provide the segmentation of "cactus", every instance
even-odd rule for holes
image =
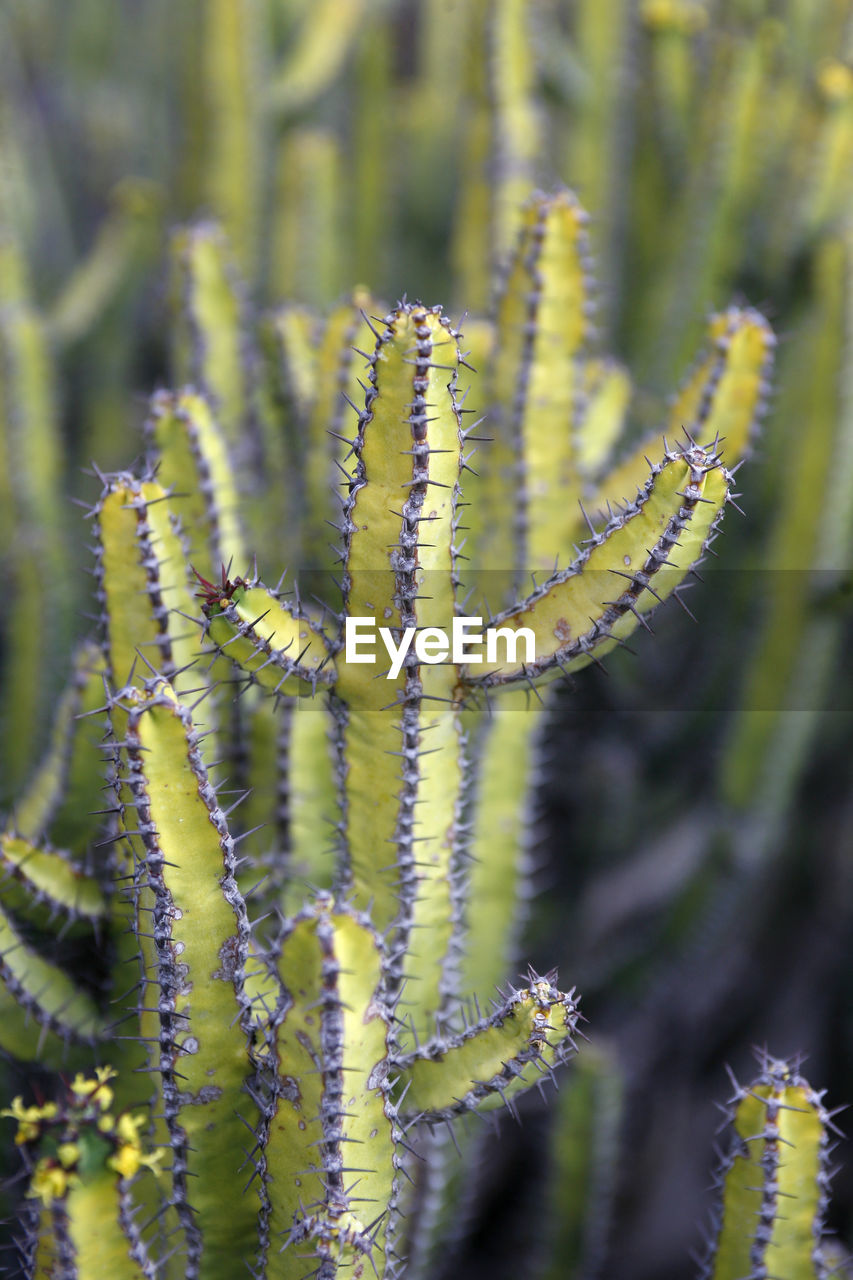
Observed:
[[[94,513],[110,738],[105,747],[116,802],[109,854],[88,879],[41,841],[57,822],[59,774],[89,746],[71,732],[72,690],[60,713],[50,754],[17,811],[31,843],[12,826],[3,847],[14,915],[38,909],[112,936],[110,984],[124,1031],[111,1052],[116,1098],[145,1112],[150,1141],[167,1148],[165,1234],[175,1233],[187,1276],[227,1276],[247,1262],[265,1275],[301,1275],[309,1256],[329,1276],[371,1267],[391,1277],[405,1248],[400,1178],[410,1171],[405,1133],[506,1104],[561,1064],[573,1047],[577,1000],[534,972],[485,1014],[468,1010],[493,974],[473,963],[494,920],[501,919],[502,959],[511,962],[512,911],[464,911],[469,849],[485,864],[469,876],[478,886],[487,871],[496,813],[512,813],[522,793],[480,775],[468,813],[473,763],[464,728],[487,740],[486,770],[507,759],[499,717],[489,733],[482,709],[499,691],[532,688],[593,662],[635,630],[658,599],[675,592],[717,528],[731,485],[713,442],[667,446],[634,498],[623,502],[570,560],[492,618],[468,626],[473,646],[498,629],[505,653],[488,643],[484,662],[434,660],[443,630],[452,634],[465,578],[461,524],[470,519],[474,549],[487,517],[465,507],[466,439],[459,396],[460,336],[439,309],[403,302],[376,329],[364,398],[351,446],[354,464],[341,517],[343,610],[326,617],[251,578],[197,575],[201,623],[189,573],[245,553],[227,442],[200,392],[155,395],[147,433],[158,476],[108,476]],[[534,271],[543,293],[528,304],[537,325],[518,351],[516,321],[499,320],[494,381],[506,442],[496,455],[529,457],[530,479],[515,504],[525,555],[544,561],[548,528],[560,558],[572,536],[540,460],[556,429],[546,411],[537,425],[524,406],[556,376],[569,406],[579,402],[588,275],[582,253],[582,213],[570,195],[537,198],[524,215],[516,271]],[[8,991],[34,1025],[28,1042],[9,1020],[9,1048],[33,1058],[46,1036],[55,1062],[64,1041],[83,1046],[111,1031],[81,986],[57,972],[48,998],[49,960],[18,944],[9,953]],[[248,759],[261,813],[281,822],[281,777],[292,774],[280,836],[266,850],[271,885],[258,881],[264,866],[246,866],[228,821],[210,774],[234,733],[234,678],[250,731]],[[214,235],[180,236],[186,314],[238,351]],[[712,428],[728,377],[742,380],[738,409],[756,402],[766,342],[741,366],[740,339],[755,322],[747,313],[716,328],[727,340],[692,379],[708,386],[692,419]],[[350,618],[382,627],[391,662],[370,668],[347,651]],[[616,431],[601,410],[591,416],[608,444],[569,432],[591,476],[599,474]],[[339,841],[334,870],[318,858],[317,795],[337,808]],[[76,1183],[57,1178],[49,1206],[54,1222],[74,1220]],[[342,379],[346,369],[330,355],[353,334],[346,310],[318,364]],[[497,893],[515,898],[514,829],[494,843],[511,854]],[[284,921],[265,941],[251,900],[259,893]],[[50,1248],[84,1266],[85,1247],[57,1226]],[[220,382],[219,410],[236,425],[240,395],[235,382]],[[246,1163],[255,1175],[226,1220],[221,1190],[238,1185]],[[85,692],[103,669],[84,654],[74,689]],[[300,904],[299,875],[330,885]],[[586,478],[569,450],[557,476]],[[146,1175],[140,1202],[156,1206],[160,1192]],[[165,1245],[145,1235],[140,1244],[155,1260]],[[238,364],[198,365],[220,379]],[[212,346],[198,337],[181,340],[201,356]],[[509,276],[506,308],[524,292]],[[534,653],[514,652],[523,627]],[[515,565],[497,575],[511,588]],[[328,713],[302,706],[321,697]],[[316,768],[299,774],[304,752]],[[76,848],[90,833],[70,831]]]
[[[730,1148],[716,1177],[721,1194],[721,1208],[701,1271],[703,1280],[732,1280],[736,1277],[783,1275],[818,1279],[829,1274],[823,1257],[822,1243],[830,1177],[831,1132],[838,1132],[823,1104],[823,1095],[814,1091],[798,1072],[797,1065],[759,1053],[760,1075],[746,1087],[735,1084],[727,1115],[733,1129]]]
[[[686,1168],[698,1145],[679,1135],[682,1097],[758,1014],[759,955],[774,1038],[784,1017],[774,991],[836,993],[847,818],[839,782],[849,721],[842,655],[850,542],[847,351],[851,115],[850,0],[433,3],[138,3],[138,11],[35,0],[0,15],[0,445],[0,547],[8,586],[3,628],[2,1046],[33,1078],[4,1066],[29,1182],[21,1260],[32,1275],[75,1274],[98,1266],[92,1223],[105,1219],[103,1265],[118,1275],[381,1273],[428,1280],[490,1267],[554,1274],[647,1275],[675,1245],[676,1214],[669,1214],[659,1260],[636,1245],[677,1146]],[[744,486],[749,523],[724,541],[724,565],[779,568],[772,576],[710,574],[692,632],[673,609],[654,645],[642,635],[658,597],[681,596],[767,403],[773,334],[744,298],[759,298],[784,335],[777,413]],[[346,621],[367,616],[397,646],[464,613],[520,641],[484,663],[427,661],[434,634],[371,667],[346,661]],[[705,1270],[809,1273],[799,1244],[763,1262],[737,1198],[754,1174],[733,1154],[722,1227]],[[623,1151],[602,1102],[598,1044],[573,1077],[563,1070],[578,1009],[551,974],[504,983],[527,958],[572,975],[620,1080]],[[501,1155],[469,1114],[515,1107],[519,1091],[536,1204],[522,1179],[493,1204]],[[91,506],[100,633],[90,644],[60,490],[63,478]],[[132,1155],[75,1137],[96,1119],[51,1071],[113,1093]],[[476,310],[456,324],[430,306],[376,303],[378,297],[441,297]],[[139,464],[121,431],[154,378]],[[162,325],[160,214],[172,227],[169,330]],[[534,1076],[554,1065],[566,1090],[537,1115]],[[780,936],[795,982],[777,983],[764,943]],[[576,186],[593,220],[565,190],[521,203],[535,180]],[[799,1033],[822,1072],[816,998]],[[781,1096],[798,1071],[765,1062],[765,1086]],[[555,892],[534,895],[544,835]],[[207,1027],[228,1024],[214,1062]],[[684,378],[667,411],[659,393]],[[228,1238],[218,1210],[234,1201]],[[593,290],[592,248],[605,288]]]

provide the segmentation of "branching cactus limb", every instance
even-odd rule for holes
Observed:
[[[800,1076],[796,1065],[760,1054],[760,1074],[747,1088],[736,1083],[728,1114],[733,1130],[730,1148],[718,1174],[721,1204],[701,1272],[702,1280],[755,1280],[782,1275],[804,1280],[820,1280],[828,1274],[821,1249],[830,1175],[829,1159],[833,1134],[838,1132],[818,1093]]]
[[[301,611],[256,585],[233,581],[207,593],[210,639],[257,682],[274,694],[330,688],[337,706],[345,844],[340,882],[351,886],[360,907],[371,903],[372,919],[403,956],[400,977],[408,983],[403,1001],[417,1000],[411,1014],[417,1036],[428,1040],[446,1000],[455,994],[460,914],[453,897],[463,843],[457,799],[466,774],[459,721],[461,706],[474,690],[546,680],[573,666],[583,666],[631,633],[645,610],[679,585],[715,527],[728,496],[728,476],[712,452],[694,445],[668,453],[637,500],[596,535],[574,565],[549,579],[529,599],[498,618],[509,632],[529,624],[535,635],[536,657],[469,668],[420,662],[411,648],[395,674],[342,660],[343,617],[336,637],[328,637]],[[458,338],[439,314],[409,303],[390,313],[372,356],[369,388],[355,446],[356,469],[345,517],[345,616],[371,619],[394,633],[450,625],[456,614],[456,505],[462,476],[462,438],[454,389]],[[674,546],[690,537],[690,556],[676,567],[670,563]],[[369,762],[354,748],[367,734],[377,749]],[[431,938],[430,955],[419,957],[420,937]],[[386,846],[398,848],[397,865],[387,863]]]

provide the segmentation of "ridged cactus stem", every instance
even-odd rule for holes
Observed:
[[[449,664],[419,665],[412,649],[394,680],[377,679],[371,666],[343,665],[336,691],[344,707],[345,813],[349,842],[349,875],[359,906],[372,902],[373,920],[381,930],[395,926],[398,946],[408,951],[401,977],[417,977],[418,1033],[431,1034],[431,1015],[440,1009],[450,975],[445,971],[453,926],[451,878],[458,849],[458,800],[463,764],[455,669]],[[454,539],[462,443],[454,386],[459,356],[457,336],[439,312],[415,306],[393,312],[377,342],[364,411],[359,421],[355,475],[345,515],[345,607],[350,617],[370,618],[399,634],[446,625],[454,615],[456,582]],[[375,747],[369,760],[358,748],[367,739]],[[397,865],[388,865],[387,850],[397,847]]]

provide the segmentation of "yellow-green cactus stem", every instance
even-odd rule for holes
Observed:
[[[272,229],[271,270],[275,296],[291,298],[299,302],[319,306],[327,305],[340,289],[343,274],[341,260],[342,159],[340,145],[333,131],[319,128],[300,127],[287,131],[278,146],[276,213]]]
[[[627,0],[582,0],[573,11],[573,47],[581,71],[575,87],[575,99],[567,121],[565,159],[560,176],[582,194],[587,209],[594,210],[600,220],[593,248],[607,268],[601,295],[603,308],[614,299],[621,266],[620,235],[625,220],[621,212],[628,204],[621,196],[627,168],[625,149],[628,133],[624,114],[628,105],[626,64],[636,19]]]
[[[4,673],[0,710],[3,727],[3,786],[17,791],[34,763],[30,752],[39,746],[37,729],[51,684],[45,673],[58,671],[58,650],[67,639],[71,601],[60,478],[63,462],[53,384],[53,371],[43,321],[25,295],[26,273],[21,263],[9,268],[12,297],[0,296],[0,554],[16,606],[3,621]],[[52,626],[43,626],[44,609],[49,607]]]
[[[717,1176],[721,1203],[700,1274],[703,1280],[757,1280],[761,1277],[784,1276],[794,1280],[819,1280],[827,1274],[822,1258],[821,1243],[829,1180],[828,1146],[831,1117],[823,1105],[823,1094],[815,1092],[799,1073],[796,1065],[761,1054],[759,1076],[746,1087],[735,1084],[729,1115],[733,1131],[731,1145]]]
[[[0,1045],[21,1060],[60,1068],[69,1065],[73,1048],[93,1045],[105,1032],[108,1022],[100,1013],[90,995],[75,984],[62,967],[48,960],[24,941],[9,917],[0,908]]]
[[[385,1239],[397,1198],[398,1143],[402,1137],[390,1097],[389,1054],[393,1046],[392,1010],[384,993],[383,948],[367,917],[334,903],[330,895],[323,895],[285,926],[277,965],[284,993],[275,1017],[273,1049],[277,1081],[272,1107],[264,1122],[272,1247],[267,1258],[267,1276],[288,1280],[302,1277],[306,1263],[305,1243],[312,1241],[342,1255],[338,1261],[343,1273],[361,1274],[359,1254],[367,1254],[378,1277],[386,1276]]]
[[[340,820],[339,801],[332,741],[337,724],[326,705],[300,700],[293,707],[288,744],[289,856],[289,877],[283,893],[282,908],[288,914],[295,912],[305,897],[308,886],[327,890],[331,887],[339,854],[338,824]]]
[[[491,235],[485,235],[483,229],[492,227],[492,192],[489,179],[491,157],[492,126],[485,66],[481,59],[473,60],[469,72],[471,83],[459,125],[463,131],[459,162],[460,188],[455,210],[451,254],[451,262],[459,298],[478,311],[486,309],[490,302],[492,281]],[[481,0],[475,5],[479,25],[483,23],[488,6]]]
[[[225,440],[206,400],[190,389],[176,394],[158,392],[152,399],[146,429],[159,484],[170,493],[170,507],[180,519],[190,562],[201,571],[219,573],[222,566],[246,567],[246,554],[238,511],[238,496]]]
[[[497,345],[492,374],[492,400],[495,406],[488,426],[502,442],[495,451],[499,455],[511,448],[520,473],[515,476],[516,526],[516,568],[520,571],[554,568],[556,558],[565,556],[567,519],[573,523],[580,493],[575,443],[584,379],[579,357],[587,333],[591,290],[585,225],[588,218],[570,192],[560,192],[551,197],[535,196],[525,207],[521,229],[497,303]],[[506,463],[500,455],[492,460],[499,468]]]
[[[553,986],[554,973],[541,978],[531,971],[527,988],[512,992],[487,1016],[455,1036],[441,1036],[409,1055],[399,1057],[394,1066],[399,1074],[396,1087],[403,1117],[419,1117],[428,1123],[436,1123],[507,1102],[566,1060],[575,1049],[573,1038],[579,1013],[573,993],[562,993]]]
[[[241,330],[243,303],[225,239],[220,227],[212,223],[200,223],[181,229],[174,234],[172,244],[172,284],[173,306],[172,361],[176,383],[195,387],[209,401],[241,473],[245,465],[246,418],[249,399],[243,340]]]
[[[198,749],[199,739],[188,711],[165,682],[153,682],[148,693],[129,692],[123,699],[126,717],[127,784],[133,800],[145,860],[136,868],[134,891],[146,965],[139,1006],[156,1008],[160,1027],[151,1053],[170,1142],[173,1201],[187,1241],[187,1277],[231,1277],[257,1250],[258,1187],[232,1199],[228,1215],[222,1214],[221,1191],[224,1179],[245,1187],[244,1134],[254,1126],[255,1107],[244,1089],[251,1074],[248,1046],[252,1030],[251,1002],[243,989],[249,934],[246,906],[235,881],[236,859],[233,841]]]
[[[613,450],[623,431],[632,391],[630,376],[625,368],[610,358],[590,358],[583,363],[582,414],[576,430],[575,447],[579,475],[585,480],[600,475],[611,461]]]
[[[0,892],[5,906],[18,916],[41,928],[48,928],[56,920],[64,935],[97,930],[107,914],[105,898],[99,883],[73,866],[67,854],[50,848],[40,847],[14,834],[4,833],[0,835]]]
[[[489,93],[492,111],[493,261],[501,262],[512,247],[519,224],[519,209],[533,184],[536,163],[542,147],[542,127],[534,97],[535,67],[529,34],[533,6],[526,0],[497,0],[483,9],[487,16],[487,44],[489,63]]]
[[[449,664],[420,665],[411,649],[396,679],[377,679],[374,667],[349,662],[341,665],[335,693],[342,703],[344,806],[349,852],[348,872],[358,905],[372,904],[372,919],[381,931],[398,921],[408,948],[405,975],[417,975],[420,1028],[428,1036],[450,977],[434,959],[448,954],[453,924],[451,876],[458,840],[458,801],[462,769],[461,729],[456,708],[456,670]],[[389,629],[446,627],[455,612],[455,532],[462,445],[454,382],[460,354],[457,336],[439,310],[406,304],[389,314],[372,358],[365,407],[359,421],[354,478],[345,515],[344,606],[351,617],[371,618]],[[374,745],[369,759],[355,746],[366,739]],[[387,848],[397,846],[397,866],[387,864]]]
[[[113,688],[121,688],[140,669],[146,676],[153,669],[182,688],[195,688],[202,678],[199,672],[188,670],[198,657],[200,628],[190,621],[198,612],[190,587],[184,548],[174,524],[165,490],[159,483],[122,473],[106,480],[104,491],[93,512],[97,534],[96,569],[106,642],[107,677]]]
[[[539,748],[546,704],[525,690],[504,692],[470,728],[473,765],[471,791],[473,819],[468,849],[463,936],[459,988],[464,998],[491,992],[502,983],[516,961],[519,936],[529,895],[529,794],[540,756]]]
[[[250,583],[242,579],[228,580],[223,572],[221,583],[201,581],[201,595],[207,617],[207,632],[217,652],[223,652],[268,693],[310,695],[332,683],[334,674],[329,642],[317,623],[307,616],[297,599],[290,607],[260,583]]]
[[[249,692],[235,703],[245,711],[245,778],[251,789],[233,813],[232,828],[241,841],[241,853],[247,862],[238,877],[241,889],[247,895],[254,884],[249,907],[256,914],[276,907],[288,915],[297,913],[310,890],[331,888],[340,857],[339,804],[332,743],[335,723],[326,699],[284,698],[278,701],[259,696],[247,710]],[[242,783],[243,774],[231,780]]]
[[[711,317],[708,326],[708,348],[698,359],[674,398],[668,413],[664,437],[673,440],[685,437],[715,443],[728,467],[733,470],[750,452],[758,427],[766,411],[776,344],[775,336],[764,317],[753,309],[732,307]],[[649,474],[649,457],[660,455],[660,435],[646,437],[584,495],[584,507],[590,515],[600,516],[641,489]],[[583,536],[583,523],[578,521],[575,536]]]
[[[353,0],[342,6],[338,0],[320,0],[305,7],[298,30],[283,62],[269,87],[269,106],[275,112],[286,116],[304,106],[326,90],[336,77],[353,48],[365,11],[367,0]]]
[[[708,26],[709,16],[704,0],[644,0],[639,9],[641,21],[650,39],[650,56],[652,67],[652,82],[660,130],[674,160],[683,164],[695,108],[697,90],[695,70],[695,39]]]
[[[838,59],[833,58],[824,60],[816,70],[815,85],[823,110],[823,117],[817,137],[813,142],[812,171],[806,188],[805,205],[801,216],[803,230],[808,237],[828,225],[843,212],[850,195],[850,172],[853,165],[853,67]]]
[[[513,632],[525,627],[533,631],[535,654],[532,661],[488,661],[472,668],[466,679],[474,686],[489,687],[548,678],[583,666],[606,653],[635,629],[642,614],[679,587],[713,535],[729,497],[730,478],[713,451],[691,444],[684,450],[669,451],[653,472],[638,500],[615,515],[601,532],[593,533],[580,557],[566,570],[558,571],[531,594],[525,602],[498,615],[491,625]],[[689,537],[691,554],[674,553]]]
[[[515,561],[512,522],[506,519],[506,512],[513,502],[515,461],[510,442],[504,432],[499,436],[488,408],[487,389],[495,347],[495,326],[489,318],[469,316],[465,320],[465,331],[460,337],[462,359],[458,374],[457,395],[463,426],[463,460],[468,468],[465,472],[464,500],[459,502],[460,519],[458,523],[459,571],[464,583],[474,588],[475,599],[484,600],[493,613],[505,603],[513,584]]]
[[[206,0],[199,13],[199,32],[193,32],[198,53],[204,109],[201,178],[202,202],[223,224],[244,271],[251,273],[256,266],[259,225],[261,104],[256,87],[261,76],[262,31],[259,11],[249,0]]]
[[[304,460],[305,493],[303,568],[329,569],[340,563],[340,551],[335,549],[335,515],[340,516],[342,497],[334,502],[332,495],[340,495],[350,466],[357,427],[357,412],[351,407],[365,398],[359,381],[367,376],[366,363],[375,345],[375,326],[369,317],[377,309],[368,292],[360,287],[349,298],[332,309],[325,321],[316,349],[315,388],[309,411],[301,425],[301,449]]]
[[[154,255],[164,198],[163,193],[155,184],[140,178],[127,178],[117,184],[110,194],[110,207],[87,255],[73,273],[52,306],[47,321],[51,340],[63,347],[78,342],[90,333]]]
[[[275,387],[275,394],[283,403],[285,414],[290,423],[289,431],[296,434],[296,425],[306,422],[319,392],[317,371],[319,338],[321,323],[317,315],[307,307],[288,304],[274,310],[265,319],[260,332],[269,367],[269,376]]]

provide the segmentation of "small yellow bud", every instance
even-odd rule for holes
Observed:
[[[819,66],[817,74],[817,86],[824,99],[831,103],[839,103],[848,99],[853,91],[853,70],[840,61],[832,59],[827,59]]]
[[[69,1142],[60,1144],[57,1151],[58,1158],[64,1169],[68,1169],[77,1163],[80,1156],[80,1147],[75,1143]]]
[[[123,1178],[131,1178],[138,1170],[141,1163],[140,1152],[136,1147],[129,1145],[122,1145],[117,1153],[107,1159],[107,1164]]]
[[[40,1198],[47,1207],[52,1200],[62,1198],[68,1189],[68,1176],[65,1171],[47,1159],[43,1159],[37,1164],[32,1176],[28,1192],[28,1196]]]

